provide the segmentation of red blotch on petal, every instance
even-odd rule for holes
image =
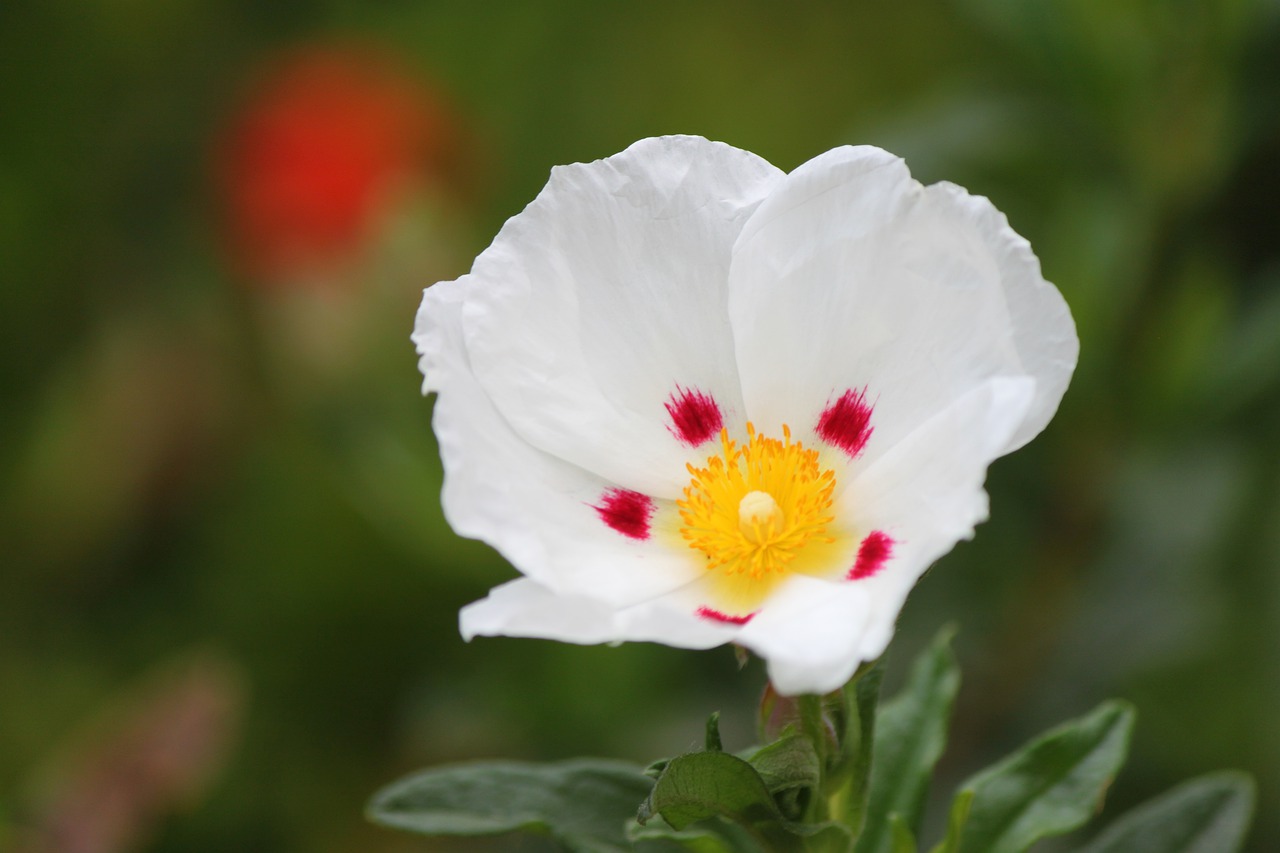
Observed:
[[[878,573],[885,563],[892,555],[894,540],[883,532],[878,530],[872,532],[862,541],[856,557],[855,564],[846,576],[848,580],[857,580],[870,577]]]
[[[608,490],[602,495],[600,504],[592,505],[603,522],[615,531],[632,539],[643,540],[649,537],[651,519],[656,509],[654,501],[649,496],[630,490],[614,488]]]
[[[856,457],[865,447],[873,431],[871,424],[872,406],[866,402],[866,392],[849,389],[823,411],[816,427],[817,434],[827,443],[837,447],[851,457]]]
[[[697,611],[697,615],[703,618],[721,623],[741,626],[746,624],[756,615],[754,612],[741,616],[733,616],[713,609],[708,607],[700,607]]]
[[[691,447],[695,447],[717,436],[723,427],[723,417],[719,406],[711,396],[695,389],[685,389],[678,386],[676,392],[671,395],[670,401],[664,404],[673,423],[667,428],[683,443]]]

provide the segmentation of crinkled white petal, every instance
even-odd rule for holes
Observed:
[[[590,594],[599,600],[630,605],[685,585],[698,571],[687,549],[672,549],[653,539],[642,541],[627,538],[604,525],[593,507],[610,484],[599,477],[532,447],[513,431],[493,405],[471,371],[463,338],[460,311],[475,280],[467,277],[426,289],[413,336],[421,354],[420,365],[426,378],[425,390],[439,392],[432,418],[446,472],[442,501],[447,520],[459,534],[488,542],[527,575],[557,592]]]
[[[1075,365],[1078,343],[1069,311],[1056,288],[1044,281],[1032,251],[988,201],[946,183],[925,188],[913,179],[901,160],[875,147],[833,149],[798,168],[755,210],[734,248],[729,306],[745,403],[750,416],[762,429],[812,430],[826,405],[848,389],[864,390],[874,407],[873,432],[857,467],[868,464],[958,397],[993,376],[1028,376],[1036,381],[1036,399],[1001,451],[1006,453],[1033,437],[1054,413]]]
[[[856,526],[863,531],[881,530],[893,539],[892,554],[875,576],[850,582],[864,590],[872,603],[862,647],[865,661],[879,657],[890,641],[898,614],[912,588],[924,572],[961,540],[971,538],[976,525],[987,518],[989,503],[983,484],[989,463],[997,458],[1026,417],[1036,398],[1035,382],[1027,377],[991,379],[965,394],[878,458],[849,487],[845,504],[856,508]]]
[[[478,635],[534,637],[583,644],[592,644],[619,641],[653,641],[676,647],[703,649],[723,644],[735,637],[738,628],[694,617],[687,594],[677,593],[632,606],[620,608],[588,596],[557,594],[531,580],[522,578],[497,587],[485,598],[464,607],[460,614],[461,633],[467,641]]]
[[[1070,310],[1058,289],[1043,278],[1039,261],[1027,240],[1012,230],[1006,217],[986,197],[971,195],[963,188],[947,181],[926,187],[925,191],[937,204],[937,216],[950,215],[953,210],[962,210],[987,251],[994,256],[1000,277],[1011,329],[1010,333],[1019,364],[1035,382],[1035,394],[1019,427],[1007,441],[998,455],[1004,455],[1022,447],[1042,431],[1055,414],[1076,367],[1079,353],[1079,340]]]
[[[687,481],[684,462],[706,458],[674,441],[664,406],[678,385],[713,395],[729,421],[740,416],[742,405],[727,306],[730,250],[747,218],[783,174],[753,154],[697,137],[665,137],[640,141],[618,155],[591,163],[557,167],[543,191],[523,212],[510,219],[474,266],[463,315],[467,347],[474,371],[493,403],[519,435],[538,448],[620,485],[658,497],[675,498]]]

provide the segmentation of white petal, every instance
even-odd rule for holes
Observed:
[[[769,677],[776,690],[785,695],[828,692],[837,689],[851,677],[861,662],[874,658],[880,651],[870,652],[865,647],[866,627],[871,614],[871,601],[864,588],[856,584],[826,581],[798,575],[787,581],[739,634],[736,640],[767,660]]]
[[[473,281],[466,277],[428,287],[419,311],[413,338],[419,349],[426,390],[440,392],[432,416],[446,472],[442,501],[447,520],[460,535],[486,540],[524,573],[551,589],[568,594],[586,594],[617,604],[633,604],[682,586],[698,571],[687,549],[673,549],[653,538],[642,541],[625,537],[605,525],[593,507],[610,484],[595,475],[534,448],[515,433],[495,409],[470,369],[459,315]]]
[[[876,575],[849,583],[864,590],[873,604],[862,649],[870,660],[882,653],[891,638],[896,618],[907,596],[921,575],[960,540],[972,537],[975,525],[988,517],[988,499],[983,487],[987,467],[1005,448],[1036,399],[1035,381],[1024,378],[990,380],[968,393],[906,437],[867,468],[849,488],[844,504],[857,507],[856,526],[865,531],[882,530],[894,540],[891,556]]]
[[[1039,262],[1028,241],[1012,230],[1006,218],[986,197],[970,195],[962,188],[946,181],[926,188],[925,193],[937,199],[947,198],[956,209],[963,210],[985,248],[995,256],[1018,360],[1027,375],[1035,380],[1035,395],[1021,424],[998,455],[1010,453],[1032,440],[1052,419],[1069,384],[1078,360],[1079,340],[1070,310],[1058,289],[1043,279]]]
[[[486,597],[463,607],[459,614],[460,632],[467,641],[479,635],[538,637],[582,644],[596,644],[613,640],[613,608],[599,601],[585,597],[555,593],[530,580],[521,578],[495,588]]]
[[[664,405],[678,385],[714,396],[729,424],[742,408],[727,307],[727,282],[731,247],[748,215],[781,177],[781,172],[753,154],[695,137],[646,139],[605,160],[556,168],[539,198],[510,220],[474,265],[464,316],[465,333],[472,366],[491,399],[516,432],[536,446],[622,486],[659,497],[675,498],[686,483],[685,460],[706,458],[675,441]]]
[[[584,644],[624,641],[656,641],[673,647],[704,649],[724,644],[737,633],[736,627],[720,625],[695,617],[693,609],[686,606],[686,596],[679,593],[628,608],[618,608],[594,598],[554,593],[531,580],[519,579],[493,589],[486,598],[464,607],[460,614],[461,633],[467,641],[478,635],[535,637]]]
[[[1013,449],[1039,432],[1056,408],[1074,366],[1078,344],[1070,315],[1058,291],[1041,278],[1038,261],[989,202],[948,184],[925,188],[913,180],[901,160],[874,147],[829,151],[794,171],[751,216],[735,247],[731,271],[730,309],[746,408],[756,425],[771,431],[785,421],[798,431],[813,428],[826,405],[845,391],[865,389],[874,409],[873,432],[857,467],[867,464],[957,397],[993,376],[1028,376],[1036,380],[1037,398],[1002,451]]]

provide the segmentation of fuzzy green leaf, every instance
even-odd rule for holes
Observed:
[[[600,853],[630,849],[625,836],[625,826],[654,784],[639,768],[620,762],[591,759],[579,759],[555,763],[480,762],[440,767],[415,774],[388,785],[373,797],[366,812],[372,821],[386,826],[428,835],[494,835],[520,830],[548,835],[575,852]]]
[[[714,816],[724,817],[745,824],[783,819],[763,779],[747,761],[725,752],[698,752],[675,757],[668,763],[640,810],[639,819],[642,824],[658,814],[675,829],[681,830],[693,823]]]
[[[942,630],[914,663],[907,684],[899,694],[882,706],[877,717],[867,825],[857,844],[857,853],[886,853],[894,848],[888,818],[895,813],[912,832],[918,832],[933,768],[945,747],[948,722],[960,681],[959,669],[950,645],[955,630],[949,627]]]
[[[1104,703],[1089,714],[1046,733],[1000,763],[972,778],[963,788],[975,794],[961,840],[961,853],[1022,853],[1040,838],[1068,832],[1084,823],[1097,810],[1109,784],[1126,756],[1134,715],[1129,705],[1113,701]]]
[[[814,824],[787,825],[788,831],[805,837],[803,850],[815,853],[852,853],[854,837],[848,827],[836,821],[825,821]]]
[[[658,818],[644,825],[634,822],[628,827],[627,835],[637,853],[766,853],[747,831],[723,821],[706,822],[699,826],[683,830],[676,830]]]
[[[675,830],[684,830],[697,822],[718,819],[731,822],[747,830],[763,849],[775,853],[813,849],[820,850],[847,851],[851,846],[843,827],[825,824],[814,825],[791,823],[780,809],[761,776],[747,761],[725,752],[700,752],[678,756],[670,761],[639,811],[637,818],[642,825],[658,815]],[[801,836],[809,837],[814,843],[806,845]]]
[[[1254,805],[1254,784],[1247,775],[1234,772],[1220,772],[1190,780],[1126,813],[1079,853],[1232,853],[1241,847],[1248,828]]]

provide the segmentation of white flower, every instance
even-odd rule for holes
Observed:
[[[645,139],[609,159],[555,168],[541,194],[504,227],[467,276],[427,288],[413,333],[428,391],[438,392],[433,421],[445,464],[444,510],[457,533],[489,542],[524,574],[461,611],[462,634],[538,636],[580,643],[644,639],[692,649],[736,642],[766,658],[774,686],[784,694],[830,691],[885,649],[904,599],[921,574],[988,515],[983,480],[989,463],[1031,440],[1051,418],[1074,370],[1079,345],[1069,311],[1027,244],[988,201],[951,184],[919,185],[900,159],[872,146],[836,148],[785,174],[751,153],[693,136]]]

